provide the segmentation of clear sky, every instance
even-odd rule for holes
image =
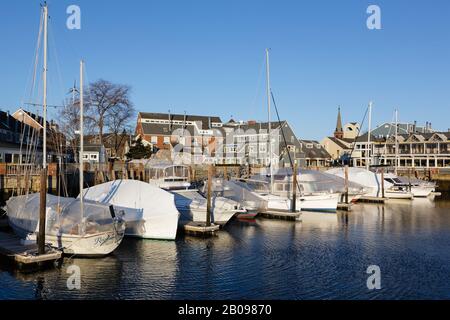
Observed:
[[[103,0],[49,0],[51,24],[49,75],[50,79],[50,104],[59,104],[78,76],[79,60],[85,58],[88,81],[100,78],[133,86],[132,99],[138,111],[183,113],[217,115],[225,121],[232,115],[237,120],[267,120],[263,62],[265,47],[271,48],[271,80],[281,117],[290,121],[300,138],[321,139],[334,131],[338,104],[342,106],[343,122],[361,121],[369,99],[374,101],[373,125],[392,120],[394,107],[398,107],[401,121],[432,122],[434,128],[444,130],[450,129],[450,0],[371,0],[310,0],[306,1],[196,0],[127,1]],[[40,1],[31,0],[2,1],[0,13],[0,86],[0,108],[13,111],[22,101],[30,100],[30,94],[26,93],[38,33]],[[80,5],[82,15],[81,30],[67,30],[66,25],[66,8],[71,4]],[[370,30],[366,27],[367,7],[371,4],[380,5],[382,30]]]

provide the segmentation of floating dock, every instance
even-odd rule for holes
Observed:
[[[8,262],[13,264],[21,271],[28,272],[42,269],[52,265],[56,261],[62,258],[62,252],[52,249],[47,250],[46,254],[40,255],[37,254],[38,250],[37,244],[24,245],[21,241],[21,239],[13,234],[0,232],[0,257]]]
[[[389,199],[387,198],[378,197],[368,196],[363,196],[357,199],[358,202],[366,203],[370,203],[383,204]]]
[[[197,222],[190,222],[184,225],[184,229],[185,233],[197,236],[204,236],[204,237],[208,236],[212,236],[216,234],[216,232],[220,229],[219,225],[210,224],[212,225],[208,226],[207,227],[205,223]]]
[[[262,217],[269,219],[274,219],[292,221],[298,220],[300,216],[300,211],[296,211],[294,212],[285,210],[281,210],[269,209],[271,210],[258,214]]]
[[[337,208],[337,210],[342,211],[351,211],[352,209],[352,203],[347,203],[341,202],[343,203],[338,203]]]

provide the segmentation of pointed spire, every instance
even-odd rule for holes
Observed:
[[[339,105],[338,110],[338,112],[336,128],[334,134],[335,137],[341,139],[343,138],[343,129],[342,125],[341,110]]]

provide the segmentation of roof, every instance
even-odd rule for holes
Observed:
[[[313,159],[317,158],[318,159],[323,159],[330,158],[331,160],[331,156],[319,142],[314,140],[303,140],[299,139],[299,141],[302,147],[302,152],[304,152],[305,156],[305,158]],[[309,147],[305,146],[309,144],[312,144],[312,148],[307,148]]]
[[[354,139],[339,139],[335,137],[328,137],[328,139],[329,139],[341,148],[344,149],[351,149],[351,147],[346,144],[350,144],[354,142]]]
[[[269,127],[269,123],[267,122],[256,122],[248,123],[248,122],[243,124],[239,124],[235,126],[236,128],[241,129],[245,131],[250,130],[256,130],[254,131],[259,132],[264,129],[266,133]],[[281,125],[282,126],[288,122],[284,120],[282,121],[278,122],[271,122],[270,125],[271,130],[279,129]]]
[[[149,123],[141,123],[143,131],[143,133],[147,135],[170,136],[175,133],[175,130],[179,130],[181,134],[183,128],[192,136],[196,136],[198,135],[193,126],[189,125],[185,126],[177,124],[172,124],[169,131],[169,124]],[[217,127],[208,130],[218,130],[222,136],[225,136],[222,127]]]
[[[222,123],[221,117],[213,116],[205,116],[177,114],[161,113],[155,113],[139,112],[139,116],[143,119],[169,120],[169,116],[172,121],[198,121],[202,122],[202,128],[206,129],[210,128],[209,123]]]

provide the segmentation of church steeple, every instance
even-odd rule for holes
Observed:
[[[334,137],[340,139],[342,139],[344,135],[343,130],[342,124],[341,111],[339,106],[338,108],[338,114],[336,128],[334,133]]]

